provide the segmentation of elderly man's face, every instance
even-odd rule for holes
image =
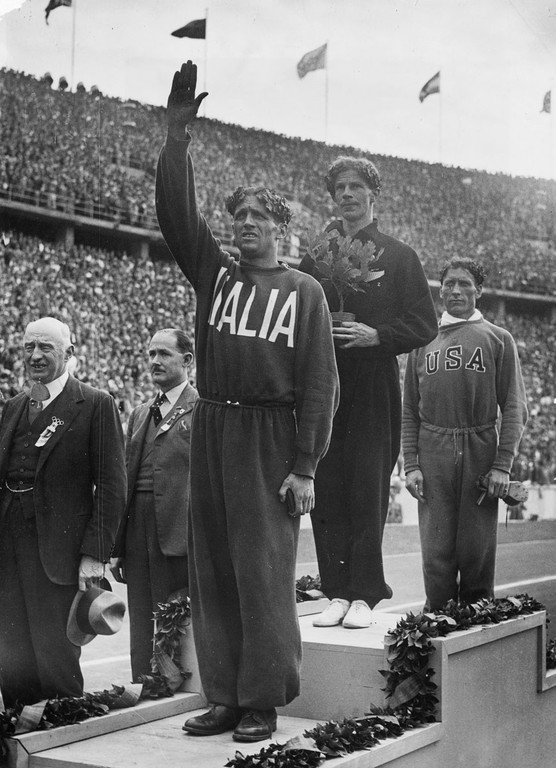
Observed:
[[[334,200],[339,209],[342,218],[351,223],[360,222],[364,225],[370,222],[372,218],[372,206],[375,200],[375,194],[367,185],[363,178],[354,170],[346,170],[339,173],[334,183]]]
[[[71,355],[71,345],[67,350],[61,335],[54,329],[47,326],[41,327],[39,326],[25,332],[23,343],[24,355],[24,360],[28,376],[33,381],[37,381],[45,384],[51,382],[60,376],[65,370],[67,361]]]

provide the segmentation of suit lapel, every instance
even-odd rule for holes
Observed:
[[[4,477],[7,470],[10,448],[15,430],[29,400],[25,394],[21,393],[7,402],[4,407],[4,411],[0,433],[0,478]]]
[[[192,410],[195,403],[195,390],[188,384],[184,389],[176,402],[167,416],[159,425],[157,429],[156,437],[158,437],[162,434],[165,434],[174,428],[184,414]],[[176,413],[180,408],[183,412],[178,415]],[[166,423],[166,428],[161,430],[161,429]]]
[[[149,423],[149,419],[150,413],[149,408],[154,399],[149,402],[139,407],[134,417],[137,427],[129,448],[128,477],[128,488],[130,492],[134,489],[136,478],[139,468],[142,450]]]

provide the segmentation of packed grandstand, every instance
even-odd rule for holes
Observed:
[[[112,249],[79,237],[79,222],[89,219],[122,230],[158,232],[154,206],[154,177],[158,153],[165,136],[164,108],[104,96],[96,89],[52,87],[52,77],[37,78],[4,69],[0,71],[0,134],[3,151],[0,160],[0,204],[7,215],[0,239],[1,312],[0,327],[0,388],[6,397],[16,393],[24,381],[19,346],[25,323],[43,314],[52,314],[69,323],[76,340],[75,372],[78,377],[110,391],[118,402],[124,423],[133,406],[153,394],[144,351],[154,329],[177,325],[194,334],[194,295],[171,260],[132,248],[123,236]],[[488,267],[488,287],[524,297],[506,313],[504,323],[517,340],[525,376],[531,417],[514,468],[515,475],[539,483],[551,483],[556,473],[555,386],[556,288],[554,212],[556,208],[556,184],[546,180],[519,178],[373,155],[384,180],[378,210],[381,228],[410,243],[418,252],[430,281],[437,279],[440,265],[453,255],[472,255]],[[296,210],[286,254],[295,259],[308,234],[321,229],[334,212],[323,183],[323,171],[339,153],[367,154],[351,147],[330,146],[201,118],[194,124],[195,160],[200,205],[211,226],[225,243],[230,241],[230,228],[223,199],[239,184],[266,184],[286,195]],[[35,226],[33,216],[21,214],[35,209],[66,222],[75,219],[75,240],[69,245]],[[10,207],[19,207],[19,218],[12,217]]]

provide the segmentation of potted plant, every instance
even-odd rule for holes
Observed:
[[[339,310],[331,313],[334,324],[338,325],[346,321],[355,321],[354,313],[344,311],[345,300],[348,296],[358,292],[364,292],[364,285],[382,276],[384,272],[371,269],[372,264],[378,260],[385,248],[376,253],[376,244],[371,240],[364,243],[359,240],[343,236],[335,229],[308,238],[308,253],[314,262],[315,270],[314,275],[323,286],[332,285],[339,299]]]

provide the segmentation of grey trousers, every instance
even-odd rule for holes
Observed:
[[[419,433],[418,454],[420,467],[424,477],[425,504],[419,503],[419,523],[426,597],[425,610],[437,610],[450,599],[472,602],[484,597],[492,597],[494,593],[495,560],[497,540],[498,500],[485,498],[481,505],[476,504],[480,493],[476,485],[479,475],[489,472],[496,455],[497,437],[494,426],[454,430],[422,425]]]

